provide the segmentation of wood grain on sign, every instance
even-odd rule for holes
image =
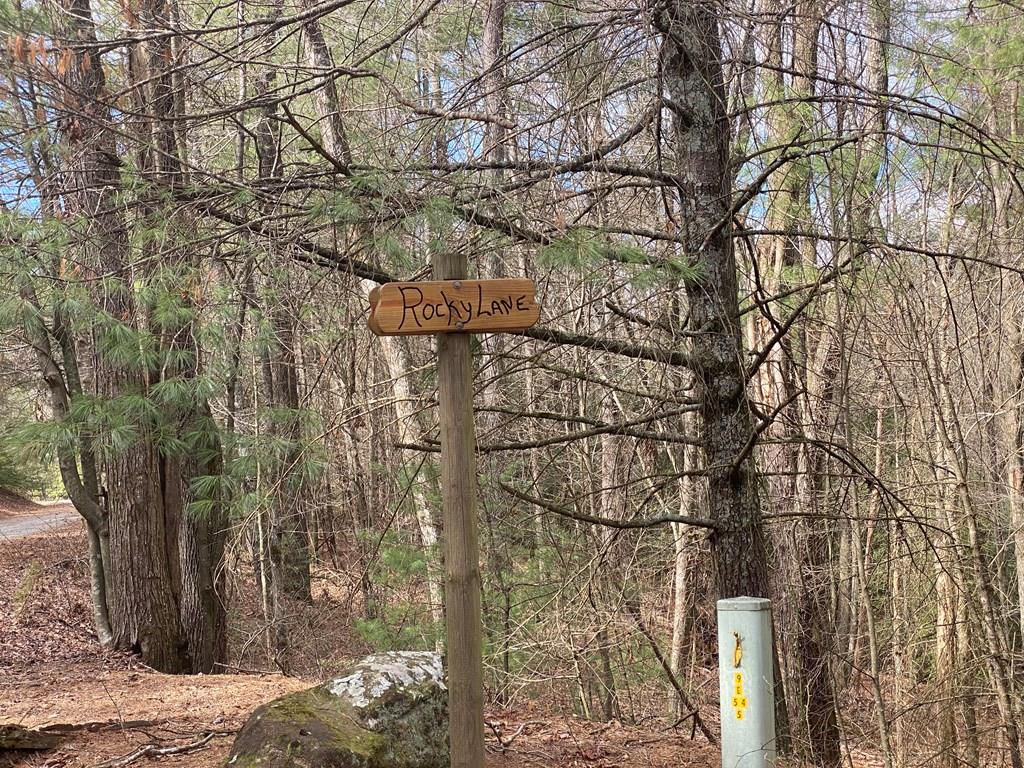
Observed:
[[[407,335],[464,332],[470,333],[521,330],[533,325],[539,320],[539,308],[535,299],[535,286],[531,279],[498,279],[494,280],[469,280],[427,281],[387,283],[370,292],[371,310],[368,327],[378,335]]]

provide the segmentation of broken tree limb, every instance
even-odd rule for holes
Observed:
[[[216,731],[207,733],[195,741],[181,745],[173,745],[163,746],[151,743],[143,745],[132,752],[120,757],[98,764],[93,768],[121,768],[145,757],[156,757],[174,755],[187,754],[203,748],[215,737],[232,735],[232,732],[220,732]]]

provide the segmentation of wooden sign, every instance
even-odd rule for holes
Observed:
[[[369,298],[371,307],[368,325],[376,335],[406,335],[452,333],[472,333],[523,330],[535,324],[539,318],[539,307],[535,300],[535,286],[531,279],[496,279],[492,280],[460,280],[387,283],[371,291]]]

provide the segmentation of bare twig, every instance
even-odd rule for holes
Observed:
[[[93,768],[122,768],[144,757],[155,757],[172,755],[187,754],[203,748],[215,737],[231,735],[231,732],[208,732],[197,740],[183,745],[162,746],[155,744],[147,744],[141,746],[129,754],[98,764]]]
[[[497,723],[488,720],[484,722],[491,730],[494,734],[502,753],[506,752],[517,737],[523,733],[528,723],[524,723],[520,724],[516,731],[506,738],[503,738],[501,729]]]
[[[640,613],[639,606],[627,601],[626,608],[633,617],[637,627],[647,640],[653,653],[665,672],[671,684],[675,690],[683,707],[688,710],[688,715],[683,720],[692,717],[695,728],[698,728],[711,745],[717,745],[718,741],[703,721],[696,706],[692,703],[673,672],[671,666],[665,658],[656,640],[644,622]]]
[[[561,516],[606,527],[620,529],[627,529],[648,528],[671,523],[675,523],[716,530],[720,530],[721,526],[717,523],[708,519],[676,515],[666,515],[649,518],[636,518],[620,520],[595,516],[561,507],[557,505],[524,493],[498,480],[498,485],[509,494],[521,500],[552,512]]]

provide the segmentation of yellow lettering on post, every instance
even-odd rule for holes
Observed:
[[[743,681],[742,673],[736,672],[733,677],[734,687],[734,694],[731,700],[731,704],[733,708],[736,719],[741,721],[745,719],[745,712],[748,705],[748,701],[744,694]]]

